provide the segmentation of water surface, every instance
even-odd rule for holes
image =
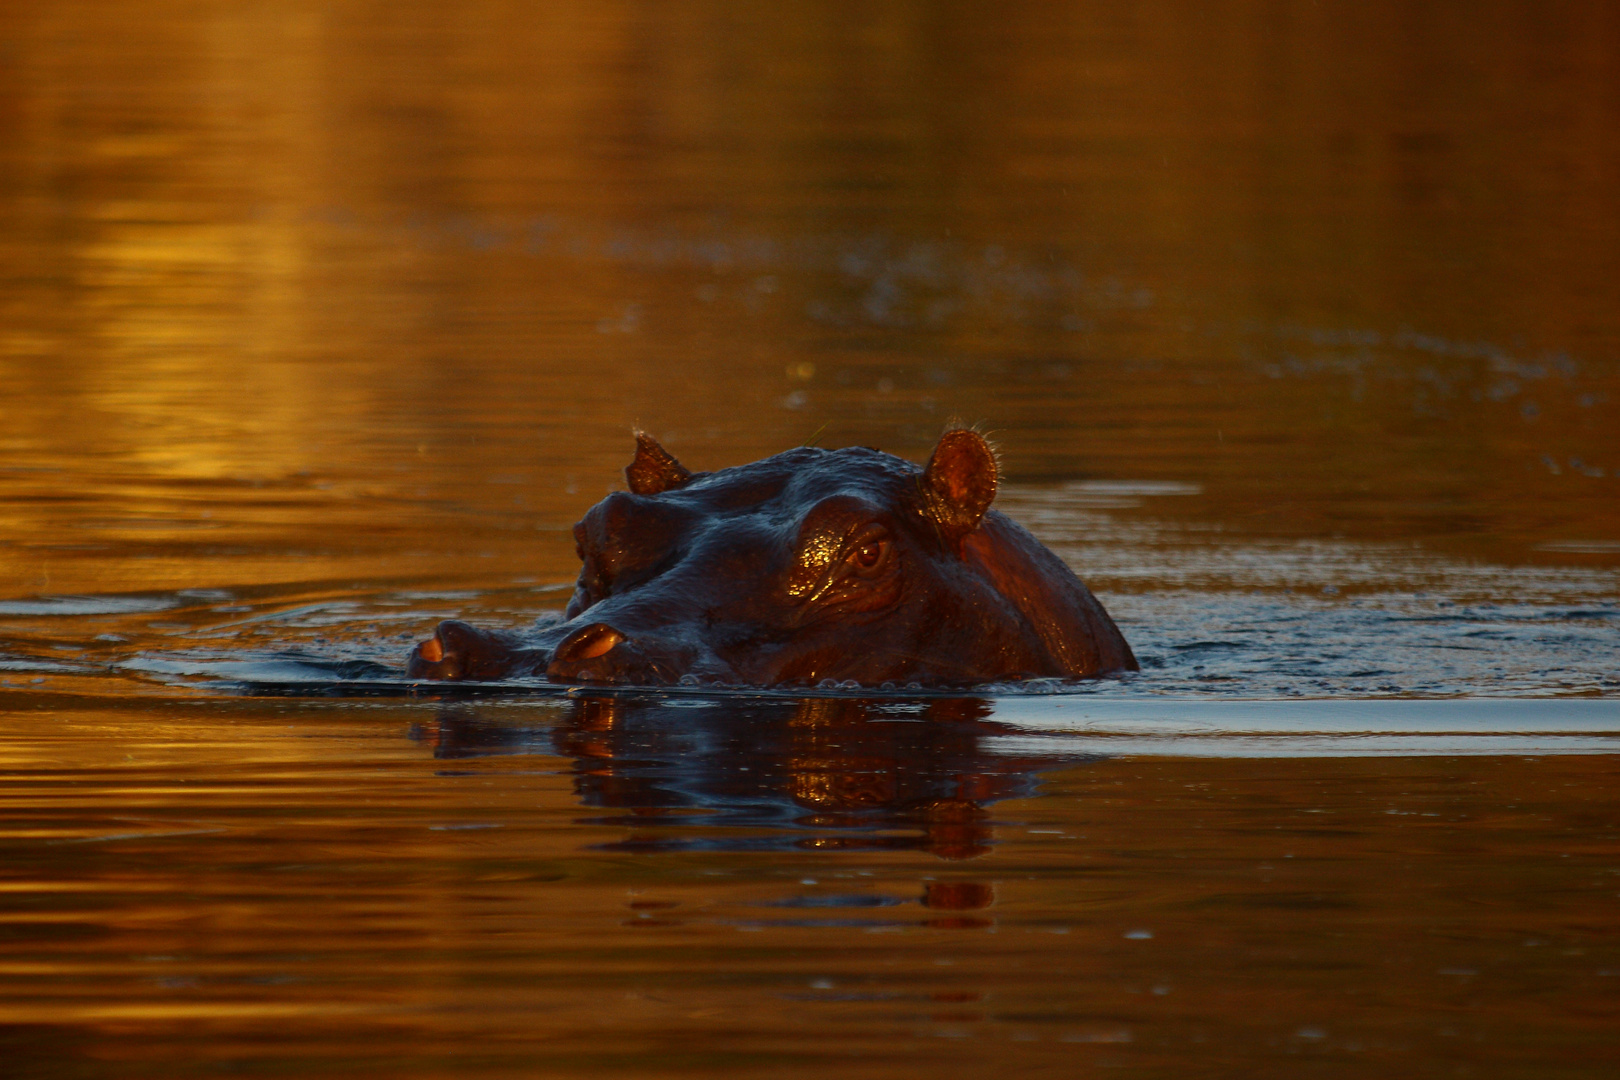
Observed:
[[[16,1076],[1065,1076],[1108,1066],[1150,1075],[1607,1077],[1620,1050],[1620,755],[1620,18],[1608,4],[921,4],[259,2],[69,0],[0,11],[0,1048]],[[720,468],[804,443],[874,445],[919,460],[953,417],[991,432],[1007,478],[998,504],[1064,556],[1113,611],[1144,664],[1138,676],[947,695],[599,693],[525,682],[464,692],[405,683],[403,656],[442,617],[515,627],[559,610],[576,574],[570,525],[620,479],[639,424],[695,468]]]

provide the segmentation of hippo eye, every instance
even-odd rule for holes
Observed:
[[[890,537],[881,526],[871,526],[855,537],[846,549],[845,564],[858,575],[867,576],[882,568],[887,562],[892,542]]]
[[[801,535],[792,566],[784,583],[786,595],[797,602],[824,605],[846,611],[852,604],[865,611],[888,601],[898,582],[896,549],[890,529],[885,524],[849,513],[847,507],[834,505],[839,512],[831,523],[811,522]]]

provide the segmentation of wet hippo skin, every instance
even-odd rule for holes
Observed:
[[[942,436],[925,468],[871,448],[797,448],[748,465],[694,475],[646,434],[638,434],[635,458],[625,471],[630,491],[613,494],[592,508],[574,530],[583,567],[563,622],[526,632],[488,631],[450,620],[412,652],[407,668],[410,678],[490,680],[542,674],[559,683],[670,684],[689,676],[702,684],[782,686],[852,681],[862,685],[960,686],[1033,677],[1087,677],[1138,668],[1130,648],[1103,607],[1065,564],[1016,523],[992,509],[999,471],[994,453],[978,432],[953,429]]]

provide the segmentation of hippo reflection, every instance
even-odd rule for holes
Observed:
[[[576,793],[585,806],[625,811],[598,821],[634,827],[636,837],[613,846],[631,850],[815,848],[826,849],[913,849],[956,860],[987,852],[992,839],[987,804],[1035,793],[1037,771],[1091,759],[1092,755],[1025,756],[995,752],[993,741],[1006,733],[978,698],[904,702],[825,698],[792,702],[728,699],[678,702],[589,696],[571,703],[569,716],[552,728],[523,728],[479,718],[477,710],[451,711],[415,732],[439,758],[452,759],[500,754],[557,753],[573,759]]]
[[[1084,677],[1137,668],[1132,651],[1101,604],[1065,564],[1018,525],[991,508],[998,480],[996,457],[978,432],[954,429],[942,436],[925,468],[871,448],[798,448],[749,465],[693,475],[646,434],[638,434],[636,456],[625,471],[630,491],[609,495],[574,528],[582,569],[563,622],[525,636],[446,622],[410,655],[411,678],[491,680],[537,674],[562,683],[667,684],[679,681],[760,686],[852,681],[861,685],[964,685],[1034,677]]]

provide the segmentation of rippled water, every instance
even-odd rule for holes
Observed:
[[[262,2],[71,0],[0,10],[0,1046],[7,1076],[1058,1076],[1111,1067],[1150,1075],[1607,1077],[1620,1050],[1620,211],[1620,20],[1608,4],[915,4]],[[459,688],[406,683],[404,655],[442,617],[510,627],[556,616],[573,584],[572,522],[620,480],[638,424],[696,468],[721,468],[803,443],[875,445],[920,460],[951,417],[993,433],[1007,479],[997,504],[1065,557],[1109,606],[1143,663],[1136,676],[947,693],[600,691],[526,682]]]

